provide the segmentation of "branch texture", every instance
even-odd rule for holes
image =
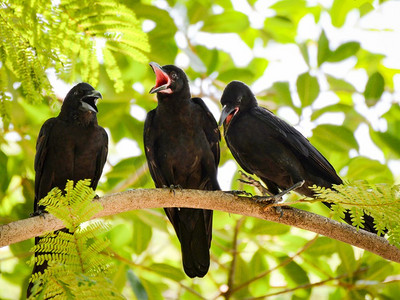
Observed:
[[[168,189],[139,189],[107,195],[95,201],[100,201],[105,209],[96,214],[96,218],[108,216],[131,210],[162,207],[181,207],[209,209],[253,217],[293,226],[314,232],[352,245],[374,253],[386,259],[400,263],[400,249],[389,244],[387,240],[374,234],[362,230],[358,231],[352,226],[309,212],[290,207],[281,206],[283,214],[277,213],[275,209],[256,202],[246,197],[239,197],[219,191],[179,190],[172,192]],[[6,224],[0,227],[0,247],[22,241],[45,233],[63,228],[63,223],[52,215],[47,215],[43,217],[39,216]]]

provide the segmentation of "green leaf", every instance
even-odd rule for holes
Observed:
[[[382,95],[384,91],[384,86],[385,84],[383,76],[378,72],[374,72],[369,78],[365,88],[364,95],[366,103],[369,107],[375,105]]]
[[[312,76],[308,73],[304,73],[300,75],[299,76],[296,83],[297,87],[297,91],[302,104],[302,107],[305,107],[311,105],[316,98],[318,97],[320,90],[319,84],[317,78],[313,76]]]
[[[157,273],[162,276],[164,276],[178,282],[184,279],[185,277],[182,270],[174,267],[170,265],[161,263],[155,263],[150,266],[151,270]]]
[[[324,124],[316,127],[313,131],[313,135],[310,139],[315,147],[320,150],[325,149],[328,153],[331,151],[348,151],[351,149],[358,149],[358,144],[354,136],[353,132],[346,127],[328,124]]]
[[[257,78],[261,77],[264,73],[268,65],[268,60],[264,59],[266,58],[255,57],[249,64],[247,67],[248,68],[251,70],[255,77],[256,78]]]
[[[326,77],[329,84],[331,90],[336,92],[340,91],[341,92],[348,92],[352,93],[356,92],[356,90],[354,86],[350,83],[342,79],[339,79],[327,74]]]
[[[375,131],[370,127],[370,134],[373,141],[384,153],[386,158],[391,159],[395,158],[396,159],[400,158],[400,138],[398,133],[400,132],[400,121],[399,117],[400,113],[400,105],[392,105],[388,112],[385,113],[382,117],[386,120],[387,124],[387,128],[386,132]]]
[[[335,27],[340,27],[344,25],[348,12],[353,9],[363,7],[362,10],[366,11],[364,10],[366,9],[362,6],[366,3],[372,4],[374,0],[362,0],[352,1],[334,0],[330,12],[332,23]]]
[[[367,2],[368,3],[365,3],[359,7],[360,12],[360,16],[362,17],[370,12],[374,10],[374,8],[372,4]]]
[[[298,46],[302,55],[304,60],[309,67],[310,65],[310,60],[307,44],[305,43],[300,43],[302,44],[298,44]]]
[[[272,93],[272,96],[275,103],[290,106],[294,105],[293,104],[290,90],[289,83],[287,82],[274,82],[272,86],[267,92]]]
[[[132,234],[133,230],[131,225],[126,224],[119,224],[115,226],[108,232],[107,236],[115,249],[121,248],[126,245],[128,245],[132,243]]]
[[[209,16],[208,18],[204,20],[204,24],[202,28],[202,31],[217,33],[236,32],[240,32],[245,30],[250,24],[247,15],[237,11],[226,11],[221,14]]]
[[[244,229],[245,232],[250,235],[282,235],[288,233],[290,230],[290,226],[273,222],[271,222],[254,218],[252,219],[247,219]]]
[[[291,286],[295,287],[300,285],[307,284],[310,282],[307,272],[297,263],[295,261],[291,261],[291,262],[282,268],[279,269],[281,273],[285,278],[285,279],[290,285]],[[299,289],[301,290],[297,290],[295,294],[300,297],[305,298],[309,295],[311,290],[309,289]],[[279,258],[280,263],[281,262],[287,259],[288,259],[287,255]]]
[[[359,51],[360,47],[360,43],[356,42],[347,42],[347,43],[340,45],[337,49],[332,52],[331,53],[327,59],[327,61],[332,62],[338,62],[346,59],[354,55]]]
[[[389,132],[380,132],[370,129],[370,134],[371,138],[384,153],[386,158],[400,158],[400,139],[398,135],[397,134],[393,134]]]
[[[267,18],[264,23],[264,30],[268,32],[277,42],[282,43],[292,43],[295,41],[295,37],[297,33],[297,27],[289,18],[281,16],[277,16],[275,17]]]
[[[318,66],[319,66],[329,58],[329,57],[332,53],[329,47],[329,41],[326,35],[324,30],[322,30],[318,42],[318,49],[317,58]]]
[[[321,116],[326,113],[333,113],[342,112],[346,114],[348,112],[354,109],[353,108],[353,107],[349,105],[343,104],[337,103],[339,104],[330,105],[317,110],[313,112],[311,116],[311,120],[314,121],[318,119]]]
[[[246,260],[245,262],[241,256],[242,255],[237,255],[236,260],[236,269],[234,275],[234,283],[240,285],[240,283],[246,282],[250,279],[251,279],[249,272],[249,267],[251,266]],[[239,299],[247,298],[249,295],[248,286],[245,287],[235,292],[235,297]]]
[[[0,195],[1,197],[3,193],[5,193],[9,184],[9,181],[7,167],[8,158],[0,149],[0,170],[2,170],[0,177]]]
[[[393,175],[391,171],[388,166],[380,163],[379,161],[370,159],[365,157],[360,156],[351,159],[348,165],[348,171],[346,177],[351,180],[362,180],[360,179],[366,180],[371,183],[377,183],[384,182],[389,184],[393,184],[394,180]]]
[[[256,277],[265,272],[269,269],[265,253],[264,254],[261,248],[258,252],[257,250],[248,264],[248,275],[247,273],[248,278],[252,278]],[[249,284],[249,289],[251,293],[256,295],[258,294],[262,294],[269,290],[269,280],[270,276],[264,276],[258,280],[254,281],[250,286]]]
[[[374,280],[379,281],[383,281],[389,276],[393,274],[394,269],[392,263],[391,265],[389,261],[387,261],[380,258],[377,261],[372,264],[370,262],[370,266],[366,275],[365,278],[372,281]]]
[[[150,210],[141,210],[136,213],[137,212],[129,212],[131,213],[136,217],[141,220],[146,224],[154,228],[163,232],[168,232],[167,221],[164,219],[166,219],[165,214],[162,214],[158,211],[154,209]],[[128,214],[127,218],[132,218],[132,216]]]
[[[354,251],[352,247],[348,244],[337,241],[335,241],[336,245],[336,250],[338,253],[341,260],[341,263],[338,268],[337,273],[339,274],[344,273],[351,274],[356,270],[358,266],[357,266],[354,254]]]
[[[335,241],[329,238],[325,237],[318,237],[317,240],[304,252],[312,256],[318,257],[321,256],[330,256],[334,254],[336,250],[336,246]]]
[[[218,79],[224,82],[229,82],[233,80],[237,80],[249,83],[254,81],[254,75],[253,71],[246,68],[232,68],[234,69],[229,69],[220,73],[218,77]]]
[[[138,300],[147,300],[148,298],[147,292],[146,291],[140,280],[130,268],[127,272],[127,277],[129,284],[131,287],[135,295]]]
[[[135,252],[135,253],[140,254],[147,249],[148,246],[150,242],[152,235],[152,229],[150,226],[143,222],[139,219],[134,219],[133,224],[133,232],[132,236],[133,238],[133,242],[132,246]]]

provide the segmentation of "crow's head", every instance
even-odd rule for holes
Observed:
[[[97,113],[98,111],[96,104],[99,98],[102,98],[102,95],[91,86],[90,84],[82,82],[73,87],[68,93],[64,100],[63,107],[65,106],[73,110],[78,110],[84,112],[90,112]]]
[[[186,75],[183,70],[173,65],[169,65],[161,66],[154,62],[151,62],[150,64],[156,76],[156,83],[154,87],[150,91],[150,93],[165,94],[186,94],[190,95],[188,79]]]
[[[99,98],[102,98],[102,95],[89,84],[83,82],[76,85],[69,91],[64,100],[63,104],[61,108],[60,117],[63,119],[70,120],[74,122],[77,122],[85,126],[97,122],[96,113],[97,115],[98,110],[96,105]]]
[[[257,101],[250,89],[247,85],[242,82],[238,81],[232,81],[225,88],[220,101],[223,107],[219,123],[221,125],[225,125],[225,129],[227,129],[233,118],[242,112],[246,111],[252,108],[257,106]]]

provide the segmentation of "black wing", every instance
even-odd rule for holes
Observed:
[[[167,186],[167,184],[159,168],[159,165],[155,157],[155,141],[156,137],[154,131],[151,130],[153,121],[156,110],[151,110],[147,115],[144,126],[144,143],[145,153],[150,173],[156,185],[156,187],[160,187]]]
[[[298,131],[295,128],[276,116],[268,110],[262,107],[256,107],[251,112],[266,125],[279,135],[280,141],[292,149],[296,154],[304,157],[307,161],[309,163],[323,174],[329,178],[329,181],[340,183],[342,182],[333,167],[323,155]]]
[[[91,187],[95,190],[102,173],[104,165],[105,165],[107,159],[108,151],[108,136],[104,128],[100,127],[101,131],[101,137],[103,141],[101,151],[97,154],[96,161],[96,168],[91,183]]]
[[[204,102],[201,98],[192,98],[192,101],[201,107],[205,112],[205,118],[206,122],[203,124],[205,124],[205,128],[203,128],[212,151],[215,159],[215,165],[218,166],[220,159],[220,148],[219,143],[221,139],[220,131],[219,130],[218,125],[214,117]]]
[[[36,152],[34,164],[35,174],[35,192],[34,207],[34,211],[37,211],[38,207],[37,206],[38,202],[40,199],[40,190],[51,190],[52,183],[50,178],[44,182],[48,185],[48,188],[44,189],[44,187],[40,187],[41,182],[42,182],[41,178],[43,174],[43,170],[48,150],[48,142],[49,136],[54,125],[57,121],[57,118],[51,118],[46,121],[42,126],[37,139],[36,148]]]

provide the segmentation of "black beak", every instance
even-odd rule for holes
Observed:
[[[91,112],[97,113],[98,111],[96,104],[98,99],[102,99],[102,97],[101,93],[95,90],[93,90],[88,94],[81,98],[82,108],[83,110],[88,111],[93,111]]]
[[[219,122],[219,126],[222,126],[227,118],[227,117],[233,113],[236,114],[239,109],[238,107],[230,107],[225,105],[222,110]],[[229,118],[228,123],[229,125],[230,120]]]
[[[171,84],[171,80],[167,73],[163,70],[161,66],[154,62],[149,63],[149,64],[152,68],[156,76],[156,85],[148,92],[152,94],[160,91],[168,89],[170,84]]]

